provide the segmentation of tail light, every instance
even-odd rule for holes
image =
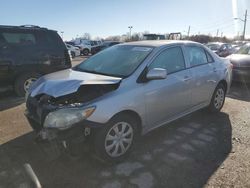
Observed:
[[[69,65],[70,68],[71,66],[71,61],[70,52],[67,50],[66,49],[64,53],[65,59],[65,65]]]

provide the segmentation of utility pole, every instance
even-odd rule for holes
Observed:
[[[223,32],[221,32],[221,39],[223,36]]]
[[[189,25],[188,30],[187,36],[189,37],[190,33],[190,27]]]
[[[219,33],[219,29],[217,29],[217,32],[216,37],[218,37]]]
[[[130,31],[130,37],[129,38],[131,42],[131,31],[133,27],[134,26],[128,26],[128,27]]]
[[[247,9],[245,12],[244,26],[243,33],[243,37],[242,37],[244,41],[245,39],[246,26],[247,20]]]
[[[244,20],[240,18],[237,17],[233,19],[238,20],[239,20],[243,22],[244,22],[244,27],[242,35],[242,40],[246,39],[245,38],[246,27],[247,19],[247,11],[246,9],[245,14]]]

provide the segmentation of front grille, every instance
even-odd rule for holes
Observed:
[[[57,107],[52,105],[48,102],[50,97],[46,95],[42,95],[41,97],[37,98],[38,97],[33,97],[29,96],[27,101],[26,104],[26,105],[28,112],[32,118],[42,126],[43,123],[46,117],[50,112],[55,110]]]

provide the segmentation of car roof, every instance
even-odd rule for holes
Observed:
[[[0,29],[9,29],[24,30],[46,30],[53,31],[57,32],[57,31],[45,28],[46,27],[41,27],[33,25],[24,25],[18,26],[4,25],[0,25]]]
[[[173,44],[198,44],[200,43],[190,41],[180,40],[147,40],[143,41],[130,42],[119,44],[122,45],[127,45],[142,46],[153,47],[157,47]]]
[[[103,41],[103,43],[113,43],[111,42],[122,43],[119,41]]]
[[[215,44],[220,45],[227,44],[229,43],[217,42],[210,42],[206,44],[209,45],[213,45]]]

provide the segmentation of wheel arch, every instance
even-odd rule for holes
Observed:
[[[82,49],[84,50],[82,51],[87,50],[90,52],[90,49],[86,47]]]
[[[41,75],[41,76],[45,74],[46,73],[44,73],[41,71],[34,69],[36,70],[26,70],[18,72],[15,74],[13,82],[15,83],[17,79],[18,79],[22,76],[26,74],[37,74]]]
[[[121,111],[115,114],[111,119],[116,118],[116,117],[121,115],[124,114],[128,115],[134,118],[137,122],[138,128],[138,132],[140,136],[142,133],[142,120],[139,114],[136,112],[132,110],[124,110],[122,111]]]
[[[227,80],[222,79],[224,80],[219,81],[217,85],[217,87],[220,83],[221,84],[225,87],[225,91],[229,90],[228,89],[228,85],[226,81]]]

